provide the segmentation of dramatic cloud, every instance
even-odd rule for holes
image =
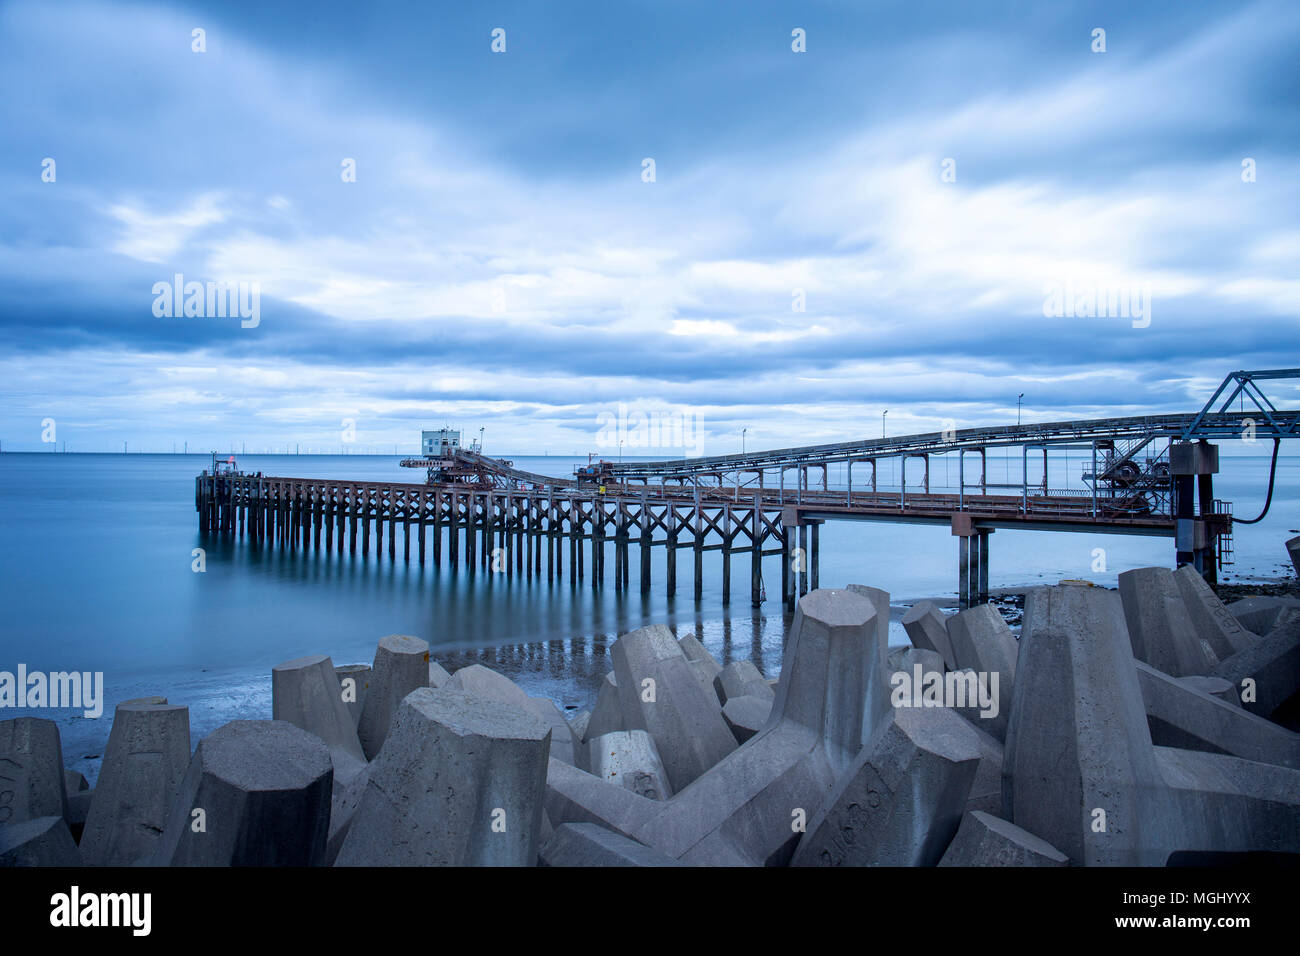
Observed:
[[[485,11],[322,3],[309,23],[248,3],[185,6],[11,3],[0,8],[0,160],[0,345],[0,435],[8,449],[39,448],[40,419],[54,416],[71,447],[92,450],[194,443],[337,446],[341,419],[354,418],[363,443],[413,447],[421,425],[486,425],[501,453],[590,450],[601,413],[617,406],[693,408],[717,450],[732,450],[746,426],[749,448],[874,435],[887,406],[891,432],[1006,421],[1023,391],[1029,420],[1195,408],[1228,369],[1298,364],[1300,141],[1294,52],[1300,39],[1300,11],[1281,3],[1143,11],[1119,3],[1002,14],[953,0],[946,15],[911,5],[653,4],[547,10],[522,2]],[[156,315],[154,286],[175,279],[258,290],[260,319]],[[1139,304],[1141,316],[1077,314],[1075,298]],[[808,53],[790,51],[790,29],[807,29]],[[490,30],[507,29],[507,53],[489,51]],[[1095,27],[1107,30],[1106,53],[1091,50]],[[206,52],[192,51],[194,29],[205,30]]]

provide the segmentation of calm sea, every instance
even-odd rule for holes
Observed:
[[[611,559],[604,591],[533,579],[453,570],[383,557],[256,548],[238,539],[199,536],[193,504],[194,477],[210,462],[207,455],[0,454],[0,568],[4,599],[0,627],[0,670],[103,671],[106,686],[104,719],[90,720],[68,711],[30,711],[60,721],[67,764],[95,778],[115,702],[154,693],[190,706],[194,740],[230,719],[270,717],[270,668],[277,662],[313,653],[328,653],[336,663],[370,662],[378,638],[395,632],[427,639],[449,669],[477,660],[573,710],[590,706],[598,678],[610,668],[609,646],[619,634],[654,621],[695,633],[720,660],[751,658],[771,677],[779,671],[784,630],[778,557],[763,559],[769,600],[758,610],[749,607],[747,554],[734,557],[732,604],[722,606],[718,552],[706,552],[703,597],[697,605],[692,596],[691,562],[679,560],[678,596],[665,597],[662,549],[656,549],[652,593],[639,594],[635,547],[632,551],[631,594],[613,590]],[[956,589],[956,542],[943,527],[833,522],[822,529],[821,584],[865,583],[888,589],[898,602],[925,596],[953,596]],[[1173,561],[1171,540],[1110,535],[999,531],[991,538],[991,585],[1001,587],[1053,583],[1064,576],[1113,585],[1120,570]],[[1262,524],[1238,528],[1232,579],[1268,578],[1291,573],[1283,541],[1300,527],[1300,458],[1282,457],[1271,512]],[[398,456],[248,456],[238,457],[241,468],[270,475],[411,481],[421,474],[398,467]],[[1215,494],[1232,501],[1238,517],[1259,514],[1267,486],[1268,458],[1224,457]],[[557,476],[571,476],[576,457],[514,457],[519,468]],[[1016,480],[1021,461],[990,458],[989,481]],[[1077,485],[1082,460],[1053,471],[1053,486]],[[192,548],[206,548],[206,572],[192,571]],[[934,488],[956,478],[936,463]],[[843,486],[843,475],[831,469],[830,487]],[[1104,549],[1105,571],[1095,571],[1098,548]],[[905,640],[895,620],[892,642]],[[920,478],[909,466],[909,486]]]

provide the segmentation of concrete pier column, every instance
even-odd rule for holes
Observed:
[[[592,589],[598,588],[603,582],[604,515],[603,504],[596,499],[593,503],[591,538]]]
[[[732,511],[730,505],[726,505],[724,509],[722,551],[722,602],[725,607],[730,604],[731,575]]]
[[[782,556],[781,561],[782,574],[781,583],[782,596],[787,609],[793,610],[797,601],[796,592],[796,576],[793,571],[792,565],[794,558],[795,530],[797,523],[797,511],[792,508],[783,508],[781,519]]]
[[[508,577],[513,577],[515,565],[514,503],[512,498],[508,494],[502,498],[503,505],[501,531],[505,570]]]
[[[396,493],[392,493],[390,498],[389,505],[388,537],[389,543],[388,550],[390,559],[395,559],[396,555],[397,523],[398,502]]]
[[[314,489],[312,495],[313,550],[320,550],[322,525],[323,523],[328,530],[328,523],[325,518],[325,499],[323,489]]]
[[[358,551],[357,541],[358,530],[363,527],[363,517],[367,492],[363,489],[355,486],[349,489],[348,498],[345,509],[345,526],[349,539],[348,547],[350,552],[354,554]]]
[[[977,603],[982,604],[989,602],[989,537],[994,529],[980,529],[978,533],[978,589],[976,597]]]
[[[821,522],[817,521],[810,524],[810,548],[808,558],[808,563],[810,578],[810,588],[814,591],[819,590],[819,530]]]
[[[1170,463],[1174,484],[1174,503],[1176,559],[1178,565],[1191,564],[1209,584],[1217,584],[1217,565],[1214,540],[1207,518],[1214,513],[1212,476],[1219,471],[1218,446],[1203,440],[1195,442],[1176,442],[1170,445]]]
[[[336,549],[340,555],[344,549],[344,538],[346,537],[348,512],[351,510],[343,489],[339,488],[336,493],[336,513],[335,517],[337,525],[336,533],[337,539]]]
[[[546,531],[547,547],[547,575],[548,581],[553,580],[555,576],[555,509],[553,500],[548,498],[546,507],[547,511]]]
[[[761,569],[763,528],[762,523],[761,496],[755,492],[751,520],[751,603],[754,608],[762,604],[762,573]],[[760,470],[760,483],[762,474]]]
[[[362,524],[362,552],[363,556],[369,554],[370,532],[370,494],[368,490],[362,492],[359,513]]]
[[[444,496],[442,492],[435,492],[431,526],[433,547],[433,562],[436,567],[440,567],[442,559],[442,544],[443,526],[442,513],[444,505]]]
[[[551,509],[553,536],[555,543],[556,579],[564,579],[563,569],[564,565],[562,541],[563,529],[563,517],[559,507],[552,497],[550,505]]]
[[[649,593],[651,586],[651,568],[652,558],[651,554],[652,538],[649,507],[645,493],[643,492],[640,511],[640,589],[642,593]]]
[[[542,525],[540,505],[534,500],[530,505],[530,529],[533,535],[533,573],[540,577],[541,571],[542,537]]]
[[[954,513],[951,518],[951,534],[958,538],[958,573],[959,577],[958,604],[961,609],[966,609],[972,606],[974,593],[978,590],[978,579],[977,566],[979,547],[977,543],[972,548],[972,540],[976,535],[973,520],[968,513]]]
[[[801,522],[797,527],[798,546],[797,551],[798,561],[796,566],[797,570],[797,594],[800,598],[808,593],[808,526]]]
[[[614,577],[614,584],[615,590],[621,590],[623,586],[623,580],[626,555],[623,536],[621,532],[621,522],[616,519],[616,526],[614,538],[614,556],[615,560]]]
[[[581,507],[574,507],[571,512],[573,516],[571,523],[570,534],[571,557],[570,562],[571,569],[577,569],[571,576],[571,580],[576,583],[584,579],[585,564],[582,543],[584,535],[584,523]]]
[[[526,548],[524,533],[524,513],[522,500],[512,498],[510,502],[511,522],[511,536],[513,540],[513,561],[514,571],[520,574],[524,573],[524,563]]]
[[[667,596],[671,597],[675,595],[677,579],[677,546],[678,530],[676,508],[674,504],[670,503],[667,512],[666,572],[666,590]]]
[[[958,597],[958,608],[963,609],[971,608],[969,575],[970,537],[958,537],[958,574],[959,578]]]
[[[417,531],[419,555],[419,564],[424,565],[426,557],[426,492],[420,491],[418,499],[418,531]]]
[[[699,490],[697,487],[695,498],[695,506],[693,527],[694,537],[693,547],[694,567],[694,599],[698,602],[702,597],[703,569],[703,523]]]
[[[582,532],[581,511],[574,500],[570,500],[569,507],[570,518],[568,532],[570,580],[571,587],[575,587],[583,578],[583,567],[581,541]]]

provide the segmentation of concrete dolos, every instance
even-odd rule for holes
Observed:
[[[156,850],[171,807],[191,760],[188,707],[168,704],[165,697],[150,697],[123,702],[116,707],[103,763],[83,831],[80,846],[82,861],[88,865],[127,865],[149,858]]]
[[[612,654],[623,721],[627,730],[645,730],[653,737],[674,791],[681,790],[736,748],[736,740],[721,713],[721,706],[711,687],[701,682],[672,633],[664,625],[653,625],[621,636],[614,644]]]
[[[167,819],[154,861],[155,865],[214,866],[311,866],[323,863],[329,824],[333,773],[330,752],[321,739],[285,721],[240,721],[227,723],[200,741]]]
[[[429,645],[419,638],[402,635],[391,635],[380,639],[358,726],[358,735],[366,760],[372,760],[383,746],[393,715],[404,698],[415,689],[428,686],[430,675],[429,666]]]
[[[536,863],[539,849],[551,729],[526,710],[481,695],[421,686],[402,701],[382,751],[368,770],[368,780],[335,863],[339,866],[489,865],[494,866],[530,866]]]

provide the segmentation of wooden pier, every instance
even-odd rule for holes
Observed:
[[[239,534],[260,545],[367,554],[396,556],[400,531],[402,559],[422,564],[560,580],[629,589],[631,554],[637,552],[640,591],[651,592],[654,548],[665,549],[665,593],[677,593],[679,551],[689,550],[694,598],[702,597],[706,552],[719,552],[723,604],[731,601],[733,556],[749,554],[751,602],[764,600],[763,557],[780,557],[780,593],[787,607],[819,584],[820,526],[827,521],[885,521],[949,526],[958,543],[959,605],[968,606],[988,600],[989,537],[997,528],[1160,536],[1176,539],[1176,563],[1193,565],[1211,584],[1231,553],[1232,507],[1214,496],[1213,475],[1219,471],[1218,440],[1273,440],[1273,471],[1280,441],[1300,437],[1300,412],[1279,410],[1260,390],[1260,382],[1300,378],[1300,369],[1231,372],[1199,413],[987,427],[675,461],[600,462],[591,481],[533,474],[448,440],[449,431],[435,432],[424,457],[401,462],[428,471],[424,484],[275,477],[239,473],[231,459],[196,477],[196,504],[201,532]],[[1081,487],[1052,489],[1049,452],[1087,452]],[[988,481],[988,453],[998,448],[1018,451],[1021,481],[998,484]],[[959,477],[954,491],[931,491],[931,464],[949,454]],[[892,460],[899,467],[898,491],[878,488],[879,464]],[[848,471],[845,489],[830,488],[827,468],[834,463]],[[854,486],[853,466],[870,467],[869,484]],[[978,464],[978,475],[968,475],[967,457]]]
[[[679,551],[690,552],[689,578],[695,599],[702,597],[706,553],[719,552],[723,603],[732,600],[732,557],[748,553],[750,602],[757,606],[765,596],[762,557],[781,557],[780,593],[788,604],[819,586],[820,525],[828,520],[878,520],[951,525],[959,543],[959,565],[968,601],[988,600],[988,535],[997,527],[1099,529],[1088,498],[1029,495],[1027,517],[1021,496],[983,496],[981,511],[970,511],[972,495],[897,493],[763,490],[741,495],[740,488],[653,489],[643,486],[510,490],[414,484],[203,473],[195,482],[200,531],[232,533],[264,546],[382,555],[440,567],[581,582],[600,589],[609,579],[616,589],[629,590],[633,550],[638,556],[638,587],[643,593],[652,590],[653,548],[665,549],[665,593],[678,593]],[[1110,533],[1173,535],[1170,519],[1106,519],[1099,528]]]

